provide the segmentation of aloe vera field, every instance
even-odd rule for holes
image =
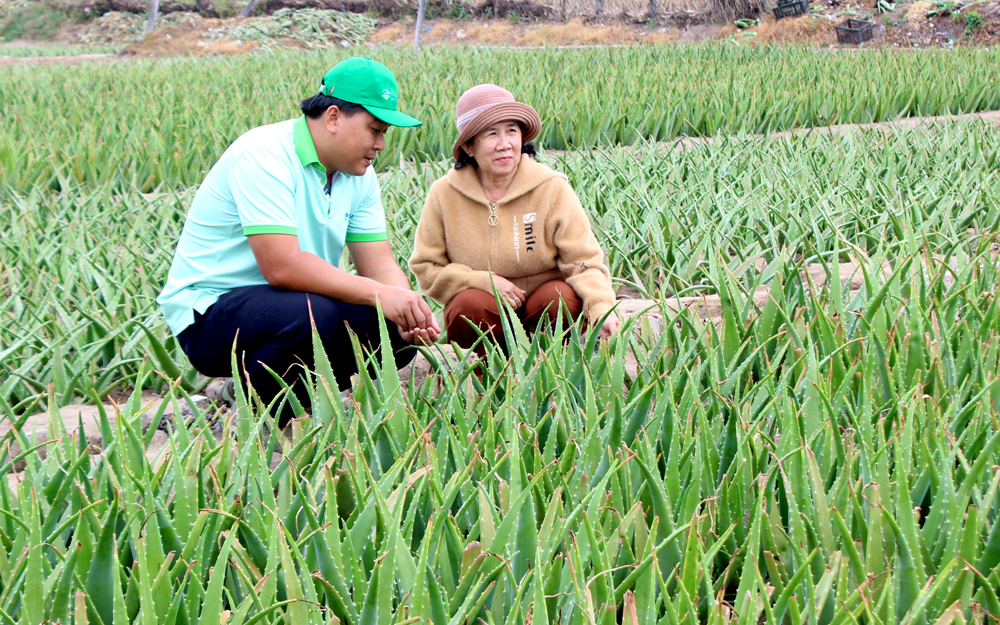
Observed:
[[[372,624],[937,624],[1000,623],[1000,125],[970,116],[919,125],[830,131],[808,128],[1000,110],[1000,51],[970,48],[912,53],[869,50],[846,52],[722,45],[556,50],[365,50],[400,77],[402,109],[426,123],[414,132],[394,128],[377,163],[393,248],[404,268],[428,187],[448,170],[457,95],[477,81],[505,85],[542,115],[539,159],[566,174],[587,209],[622,301],[624,328],[605,343],[595,329],[574,325],[567,336],[527,335],[516,321],[504,325],[510,357],[494,348],[479,379],[471,356],[444,342],[419,348],[429,374],[378,362],[375,377],[362,367],[345,403],[317,338],[317,366],[307,382],[312,409],[281,434],[258,399],[239,390],[232,411],[199,401],[206,384],[172,338],[156,303],[194,190],[228,143],[251,127],[292,117],[318,75],[349,53],[274,52],[244,58],[115,62],[80,66],[0,66],[0,414],[0,620],[7,623]],[[96,406],[95,433],[84,430],[81,406]]]

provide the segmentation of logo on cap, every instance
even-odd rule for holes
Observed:
[[[382,95],[383,99],[387,100],[391,97],[391,93],[388,89],[384,89],[381,95]]]

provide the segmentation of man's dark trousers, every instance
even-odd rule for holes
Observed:
[[[267,369],[274,371],[290,386],[304,406],[308,406],[308,397],[301,379],[305,367],[312,371],[314,364],[310,311],[320,338],[332,366],[339,390],[350,388],[350,377],[358,371],[347,326],[355,333],[364,349],[379,350],[380,336],[376,309],[370,306],[341,303],[320,295],[280,289],[266,284],[236,288],[225,294],[202,314],[195,313],[195,322],[176,337],[195,369],[206,376],[223,377],[232,375],[231,357],[235,339],[237,361],[262,401],[267,405],[281,390],[281,385]],[[394,323],[386,321],[397,367],[403,367],[411,361],[416,352],[400,337]],[[282,426],[295,416],[286,402],[285,410],[275,416]]]

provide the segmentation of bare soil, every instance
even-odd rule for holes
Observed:
[[[224,20],[220,19],[202,19],[188,21],[155,29],[140,42],[129,44],[123,49],[123,54],[150,57],[179,56],[205,56],[246,54],[260,47],[259,42],[222,39],[215,38],[210,31],[219,27]]]
[[[516,23],[509,20],[454,21],[446,19],[426,20],[420,36],[420,45],[465,45],[527,47],[594,46],[674,43],[680,38],[682,30],[672,25],[657,26],[610,20],[606,23],[575,18],[566,22],[546,22]],[[412,46],[414,41],[414,20],[400,20],[379,26],[368,41],[374,44]],[[709,38],[728,27],[723,25],[702,26],[700,39]]]

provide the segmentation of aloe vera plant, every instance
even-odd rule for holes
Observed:
[[[1000,485],[998,252],[997,130],[978,123],[903,132],[759,138],[737,135],[681,150],[639,142],[631,148],[542,155],[567,175],[590,211],[616,283],[661,300],[606,344],[578,325],[565,337],[527,336],[516,322],[505,325],[511,357],[490,351],[480,380],[469,358],[445,345],[421,348],[433,371],[427,378],[403,378],[386,362],[372,379],[363,366],[345,407],[322,352],[309,379],[311,412],[280,436],[255,397],[240,393],[221,433],[211,433],[216,409],[199,409],[190,393],[205,382],[188,366],[154,307],[204,155],[191,147],[226,134],[184,108],[185,96],[165,87],[150,106],[181,105],[161,118],[162,137],[145,149],[181,151],[151,164],[102,160],[105,151],[146,142],[140,131],[118,141],[111,129],[70,167],[33,142],[16,151],[1,139],[0,242],[0,462],[9,478],[0,482],[0,621],[15,623],[595,623],[822,623],[980,623],[1000,619]],[[157,391],[175,411],[188,404],[195,416],[166,433],[144,428],[139,396],[99,415],[100,450],[61,409],[122,386]],[[436,160],[387,169],[383,177],[394,247],[404,260],[426,189],[449,165]],[[714,59],[781,60],[791,72],[805,52],[729,51],[709,46],[675,53],[674,70]],[[664,61],[657,49],[503,59],[514,72],[536,64],[625,59],[638,64]],[[110,94],[136,94],[129,67],[82,71]],[[890,57],[882,71],[920,72],[964,53]],[[283,90],[264,83],[240,115],[252,115]],[[275,58],[220,62],[237,74],[276,64]],[[39,71],[13,97],[25,108],[32,88],[55,78]],[[435,153],[415,134],[397,154]],[[44,436],[24,426],[30,414],[50,414]],[[427,95],[428,121],[451,110]],[[495,67],[499,57],[477,51],[475,67]],[[922,102],[937,90],[914,77]],[[207,74],[206,66],[184,61],[176,66]],[[5,104],[10,87],[11,72],[0,76]],[[316,67],[330,60],[291,55]]]
[[[542,155],[546,161],[567,174],[591,214],[614,280],[650,298],[716,293],[709,262],[721,263],[750,293],[752,269],[784,253],[806,264],[853,258],[875,267],[922,247],[931,253],[931,264],[969,262],[980,245],[989,245],[998,219],[997,132],[985,124],[961,124],[935,130],[765,139],[730,138],[684,150],[665,150],[650,144],[623,151]],[[163,281],[192,190],[141,196],[134,191],[118,194],[110,184],[93,191],[82,188],[57,193],[34,191],[25,195],[6,190],[0,225],[7,236],[0,241],[0,271],[6,278],[0,329],[0,394],[12,405],[34,403],[50,382],[55,385],[58,403],[68,405],[134,381],[143,358],[150,357],[164,377],[151,377],[147,384],[161,392],[169,379],[183,377],[187,391],[201,383],[167,332],[154,301]],[[383,179],[393,247],[404,266],[428,184],[446,171],[447,162],[390,172]],[[940,287],[950,286],[957,273],[942,272]],[[712,250],[723,250],[726,257],[713,259]],[[770,283],[773,267],[760,281]]]
[[[399,77],[403,110],[426,123],[420,130],[390,133],[387,149],[375,163],[379,171],[406,161],[435,161],[449,157],[455,137],[455,101],[469,85],[490,81],[501,84],[538,109],[543,123],[539,146],[551,149],[586,149],[716,134],[765,133],[793,128],[893,120],[899,118],[1000,109],[996,49],[965,48],[931,51],[867,50],[852,54],[836,54],[796,47],[744,47],[713,43],[696,46],[643,46],[611,49],[492,51],[459,48],[427,50],[418,59],[402,50],[383,47],[321,52],[284,51],[233,59],[147,61],[141,60],[76,67],[71,73],[58,66],[0,67],[0,93],[8,123],[0,127],[0,164],[5,184],[25,193],[32,188],[66,189],[80,184],[93,189],[110,183],[116,191],[178,189],[197,184],[229,143],[248,129],[297,115],[297,100],[315,93],[320,77],[337,61],[349,55],[371,56],[387,64]],[[43,102],[62,93],[73,93],[76,106],[53,116]]]
[[[516,323],[504,329],[516,351],[509,360],[493,352],[481,383],[466,360],[419,384],[403,384],[391,363],[357,381],[349,411],[329,385],[329,363],[321,354],[311,390],[313,414],[295,423],[272,469],[270,419],[252,417],[253,398],[240,398],[220,441],[208,433],[204,414],[174,432],[158,457],[141,454],[149,437],[129,408],[104,424],[111,434],[97,457],[53,418],[46,459],[30,458],[19,487],[0,482],[0,539],[5,545],[0,619],[214,623],[224,614],[238,622],[490,622],[618,622],[619,610],[632,622],[911,622],[996,615],[997,522],[998,459],[996,299],[978,295],[998,275],[985,250],[960,275],[975,297],[959,294],[953,317],[930,315],[936,275],[904,261],[890,276],[869,275],[874,297],[860,293],[841,302],[845,316],[831,313],[829,290],[809,290],[791,261],[777,261],[771,298],[762,310],[748,309],[737,280],[723,271],[714,275],[732,310],[716,327],[682,310],[657,338],[640,329],[601,345],[574,326],[567,342],[542,335],[528,341]],[[629,347],[641,365],[633,377],[625,373]],[[172,401],[186,401],[176,383],[166,392]],[[49,409],[57,416],[55,390],[49,390]]]

